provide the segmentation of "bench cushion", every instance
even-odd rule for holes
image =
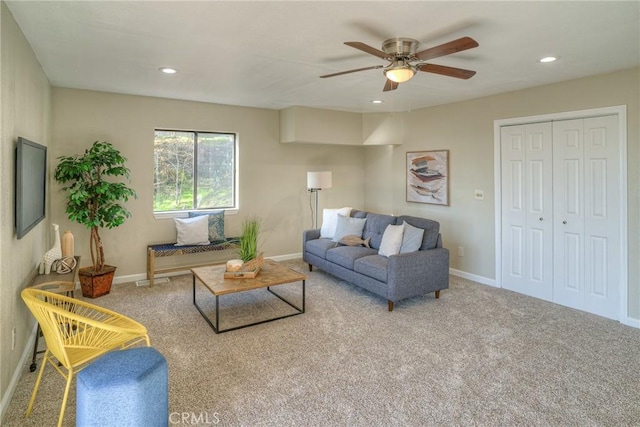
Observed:
[[[207,245],[197,245],[175,246],[175,243],[167,243],[148,245],[148,248],[154,251],[156,257],[170,256],[184,254],[189,254],[221,250],[229,249],[235,244],[239,242],[239,238],[227,238],[229,239],[211,242]]]

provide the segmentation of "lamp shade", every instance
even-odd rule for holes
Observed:
[[[326,189],[332,187],[332,171],[322,171],[316,172],[308,171],[307,174],[307,189]]]

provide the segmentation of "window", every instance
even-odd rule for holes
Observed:
[[[154,212],[185,211],[200,209],[215,209],[236,208],[236,135],[232,133],[156,130],[154,141],[154,197],[153,202]]]

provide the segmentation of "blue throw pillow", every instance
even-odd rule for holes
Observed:
[[[191,218],[204,215],[208,215],[208,237],[210,242],[220,241],[225,240],[224,227],[224,210],[208,212],[189,212],[189,217]]]
[[[341,239],[348,235],[354,235],[358,237],[362,237],[363,230],[366,220],[365,218],[355,218],[337,214],[337,221],[336,230],[332,240],[335,242],[340,242]]]
[[[422,244],[423,237],[424,233],[424,229],[418,228],[411,225],[404,221],[403,224],[404,229],[403,238],[400,250],[400,253],[405,253],[418,251]]]

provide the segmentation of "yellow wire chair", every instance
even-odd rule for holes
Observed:
[[[150,347],[150,340],[145,326],[123,315],[83,301],[38,289],[26,288],[21,293],[22,298],[40,325],[47,347],[25,416],[30,416],[45,367],[49,363],[67,380],[57,426],[62,426],[69,390],[73,377],[92,360],[113,349],[126,348],[138,343],[143,342]],[[66,369],[66,374],[61,367]]]

